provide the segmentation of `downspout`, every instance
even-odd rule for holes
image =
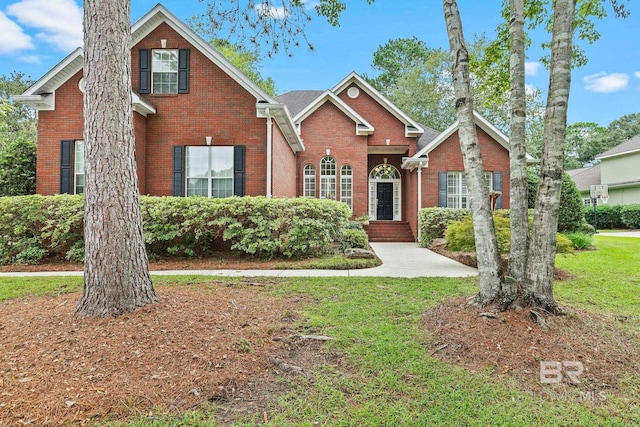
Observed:
[[[265,111],[267,118],[267,140],[266,179],[266,195],[267,199],[272,197],[272,144],[273,146],[272,137],[272,118],[270,114],[269,108],[266,108]]]
[[[418,182],[417,187],[417,235],[418,243],[420,242],[421,238],[420,216],[420,212],[422,203],[422,172],[421,174],[422,166],[422,162],[418,162],[417,175]]]

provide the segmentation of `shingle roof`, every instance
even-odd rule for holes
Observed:
[[[631,138],[612,148],[598,155],[596,158],[600,158],[607,157],[614,155],[622,154],[626,152],[640,150],[640,135],[636,135],[635,137]]]
[[[276,100],[286,105],[290,113],[294,117],[310,104],[319,96],[324,93],[324,91],[318,90],[294,90],[275,97]]]
[[[424,132],[420,137],[417,142],[417,151],[419,151],[423,148],[429,143],[435,139],[439,136],[441,132],[439,132],[427,126],[421,124],[424,130]]]
[[[593,166],[571,170],[567,170],[566,172],[576,184],[580,192],[589,191],[592,185],[597,185],[601,184],[601,166],[602,165],[598,164]]]

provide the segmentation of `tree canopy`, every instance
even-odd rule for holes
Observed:
[[[211,42],[215,49],[219,52],[249,78],[264,90],[270,95],[276,95],[276,89],[274,80],[270,77],[264,78],[260,72],[260,58],[259,53],[255,50],[249,50],[239,45],[234,44],[227,40],[219,38],[215,38]]]

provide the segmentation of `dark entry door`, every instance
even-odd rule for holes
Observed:
[[[393,220],[393,183],[377,183],[377,205],[376,220]]]

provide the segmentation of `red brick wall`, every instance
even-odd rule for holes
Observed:
[[[44,195],[58,194],[60,190],[60,140],[83,140],[83,103],[82,94],[77,85],[83,73],[79,72],[55,91],[55,111],[40,111],[38,115],[38,132],[36,181],[36,193]]]
[[[299,195],[303,195],[303,181],[302,176],[304,166],[310,163],[316,166],[316,196],[319,196],[320,184],[320,161],[326,154],[326,148],[331,149],[330,154],[336,161],[338,174],[337,183],[338,197],[340,191],[339,170],[344,165],[351,165],[353,175],[353,212],[355,216],[359,216],[367,212],[367,186],[368,180],[367,147],[367,136],[357,136],[355,123],[331,102],[326,102],[301,123],[301,135],[304,141],[306,150],[298,154],[298,169],[297,178]]]
[[[273,131],[272,135],[273,145],[272,170],[272,194],[276,197],[297,197],[297,191],[296,156],[277,125],[273,120]]]
[[[135,140],[135,153],[139,190],[140,194],[146,194],[146,154],[147,156],[146,147],[146,118],[138,113],[134,112],[133,117]]]
[[[423,207],[438,207],[438,172],[445,171],[464,171],[462,156],[457,131],[429,154],[429,166],[422,171],[423,178],[422,189],[422,201]],[[509,208],[509,152],[481,129],[476,127],[485,171],[496,172],[502,172],[502,205],[505,210]]]
[[[161,47],[161,39],[166,39],[168,49],[190,48],[190,93],[175,95],[145,95],[146,99],[156,107],[157,113],[147,117],[147,133],[146,192],[153,195],[172,195],[172,158],[174,145],[206,145],[205,136],[212,136],[212,145],[223,146],[246,145],[245,195],[264,195],[266,191],[266,128],[265,119],[256,118],[255,98],[166,24],[162,24],[132,49],[133,88],[138,89],[138,49],[143,48],[152,49]]]

